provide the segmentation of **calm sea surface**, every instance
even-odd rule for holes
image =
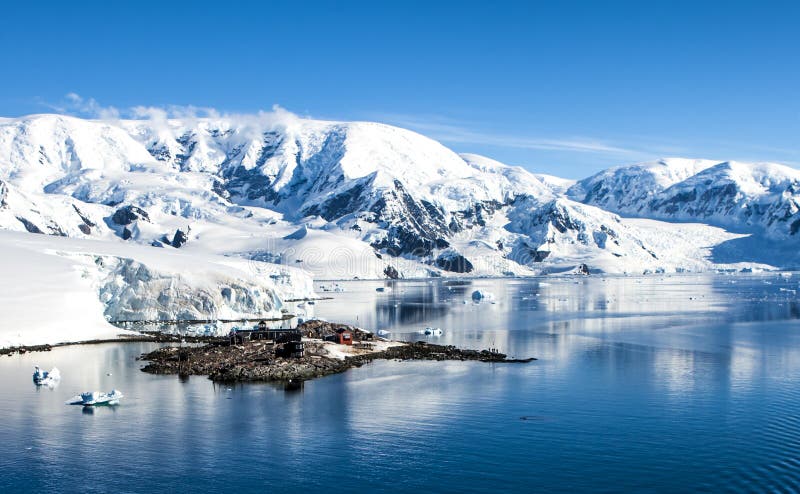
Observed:
[[[728,492],[800,492],[800,322],[799,275],[686,276],[673,277],[500,280],[341,283],[346,291],[308,308],[321,317],[389,331],[398,339],[425,339],[417,332],[429,325],[445,332],[429,341],[475,348],[496,348],[515,357],[535,356],[541,360],[527,364],[490,364],[474,362],[376,362],[343,374],[308,382],[296,393],[268,384],[219,386],[201,377],[152,376],[142,373],[136,357],[157,345],[132,343],[59,348],[51,352],[0,358],[0,492],[214,492],[225,489],[241,492],[536,492]],[[119,388],[127,396],[119,406],[89,410],[63,404],[80,390]],[[63,378],[56,389],[38,389],[30,382],[33,365],[60,368]],[[470,295],[477,288],[493,294],[493,299],[473,304]]]

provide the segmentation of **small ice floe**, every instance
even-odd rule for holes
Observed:
[[[419,335],[420,334],[428,336],[441,336],[443,333],[442,329],[439,328],[427,327],[424,329],[419,331]]]
[[[478,302],[485,299],[488,300],[493,300],[495,296],[491,293],[480,290],[476,290],[472,292],[471,297],[473,301]]]
[[[38,386],[47,386],[54,387],[60,380],[60,371],[55,367],[48,372],[42,370],[39,366],[35,366],[35,369],[33,375],[33,382]]]
[[[118,404],[120,399],[125,396],[118,390],[114,389],[108,393],[104,393],[96,391],[90,392],[85,392],[75,396],[66,402],[66,404],[71,405],[93,406],[112,405]]]
[[[383,337],[387,337],[391,335],[391,332],[386,330],[378,330],[377,333],[378,336]]]

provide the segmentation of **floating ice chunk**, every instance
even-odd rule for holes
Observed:
[[[42,371],[39,366],[35,366],[35,369],[33,375],[33,382],[38,386],[44,386],[55,387],[59,382],[61,377],[58,369],[54,367],[50,372]]]
[[[471,296],[473,301],[479,302],[480,301],[485,299],[488,300],[493,300],[495,296],[491,293],[480,290],[474,290]]]
[[[443,333],[442,329],[438,328],[427,327],[424,329],[419,331],[419,334],[422,334],[428,336],[441,336]]]
[[[104,393],[97,391],[85,392],[75,396],[65,403],[69,405],[96,406],[107,405],[116,405],[124,396],[120,391],[113,389],[108,393]]]

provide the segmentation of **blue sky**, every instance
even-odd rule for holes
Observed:
[[[577,178],[608,166],[668,156],[774,161],[800,166],[800,2],[688,2],[666,1],[465,2],[183,2],[16,2],[4,6],[0,21],[0,116],[14,116],[55,110],[87,114],[87,100],[122,110],[135,106],[192,105],[239,113],[272,108],[276,104],[298,114],[319,118],[381,121],[411,128],[437,139],[456,150],[483,154],[536,171]],[[81,94],[83,105],[68,101],[67,93]]]

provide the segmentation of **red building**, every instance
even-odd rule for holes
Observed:
[[[336,330],[335,341],[340,344],[349,345],[353,345],[353,336],[351,331],[345,328],[341,328]]]

